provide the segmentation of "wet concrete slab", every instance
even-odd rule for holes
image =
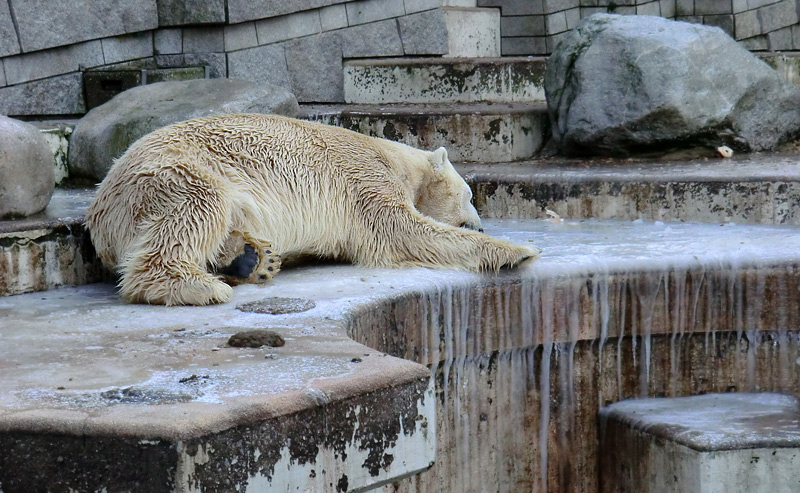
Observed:
[[[642,399],[626,400],[603,408],[599,415],[604,427],[602,478],[602,491],[669,492],[673,491],[716,492],[744,491],[753,492],[795,491],[800,483],[798,468],[800,464],[800,402],[795,396],[770,393],[743,393],[739,394],[712,394],[678,398]]]

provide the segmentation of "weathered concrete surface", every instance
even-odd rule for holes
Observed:
[[[106,103],[93,109],[79,120],[70,142],[69,158],[70,174],[102,180],[115,159],[121,155],[135,140],[152,131],[163,126],[196,117],[228,113],[275,113],[295,117],[297,110],[297,102],[293,95],[280,87],[232,79],[201,79],[181,81],[164,82],[138,87],[125,91]]]
[[[532,218],[546,217],[548,209],[565,218],[677,220],[686,221],[723,222],[800,225],[800,158],[793,152],[773,155],[739,155],[730,160],[704,158],[678,161],[653,159],[584,161],[576,160],[535,160],[521,164],[483,166],[479,165],[459,165],[458,169],[474,190],[474,203],[481,216],[490,217]]]
[[[601,439],[601,492],[635,491],[645,493],[688,491],[701,493],[794,491],[800,483],[800,401],[794,396],[768,393],[744,394],[711,394],[680,398],[627,400],[602,408],[599,417],[604,426]]]
[[[346,103],[363,104],[461,103],[470,102],[544,102],[544,88],[545,58],[506,57],[501,58],[468,59],[417,58],[382,60],[356,60],[346,62],[344,68],[344,98]]]
[[[548,60],[545,86],[555,142],[564,153],[576,155],[626,155],[655,149],[726,145],[740,151],[770,151],[800,135],[800,91],[720,29],[693,23],[677,22],[654,16],[595,14],[564,35]]]
[[[445,19],[448,42],[447,57],[500,57],[500,10],[490,8],[481,8],[445,7],[440,9]],[[402,25],[403,21],[412,16],[407,16],[399,21]],[[407,50],[406,54],[411,55],[416,53]],[[426,15],[425,12],[416,15]]]
[[[426,367],[381,354],[348,339],[341,318],[349,303],[341,293],[348,283],[360,283],[362,296],[368,285],[348,276],[318,291],[318,285],[273,286],[264,290],[251,285],[237,291],[237,302],[255,301],[275,292],[305,298],[311,295],[318,307],[302,314],[270,315],[242,312],[232,303],[207,310],[161,310],[155,307],[122,304],[111,285],[97,285],[1,299],[0,306],[4,322],[0,339],[9,351],[0,358],[0,445],[5,452],[0,460],[0,483],[5,491],[64,490],[230,491],[242,488],[298,488],[311,491],[347,491],[377,484],[427,468],[434,459],[435,430],[433,388]],[[227,347],[227,338],[241,327],[266,327],[281,333],[287,343],[283,347],[252,349]],[[142,475],[142,464],[147,464],[147,474]]]
[[[54,170],[47,142],[36,127],[27,123],[0,115],[0,218],[28,216],[42,211],[47,205],[55,187]]]
[[[795,363],[800,322],[799,228],[768,226],[671,224],[622,221],[488,222],[488,232],[522,243],[533,241],[544,249],[541,261],[497,276],[419,269],[389,270],[330,265],[285,270],[270,286],[236,286],[234,303],[210,307],[162,307],[121,304],[109,284],[0,298],[0,345],[12,349],[0,355],[0,438],[30,455],[13,455],[2,471],[4,488],[41,464],[49,480],[72,484],[76,468],[92,469],[92,485],[112,484],[105,472],[113,464],[122,485],[141,472],[132,455],[148,459],[150,475],[162,484],[214,489],[266,484],[310,487],[316,491],[357,488],[357,472],[378,483],[429,464],[432,426],[436,426],[438,460],[432,471],[397,484],[399,491],[593,491],[597,489],[596,412],[602,403],[636,395],[680,395],[729,389],[776,389],[800,392],[800,373]],[[314,300],[317,307],[299,314],[269,315],[240,312],[236,305],[275,296]],[[223,348],[229,336],[247,326],[275,330],[286,340],[283,348],[253,349]],[[77,444],[87,444],[69,457],[71,468],[54,468],[53,459]],[[436,419],[432,414],[431,369],[436,376]],[[384,355],[382,351],[430,365],[430,369]],[[410,451],[399,445],[407,437]],[[323,433],[315,425],[329,423]]]
[[[474,103],[453,105],[307,105],[302,107],[303,117],[324,123],[339,126],[365,134],[401,142],[417,148],[432,150],[442,146],[446,147],[451,161],[489,163],[513,161],[532,158],[541,148],[548,124],[546,110],[543,103],[488,104]]]

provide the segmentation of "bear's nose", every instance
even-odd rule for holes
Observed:
[[[485,231],[479,226],[465,221],[460,224],[459,227],[462,228],[474,230],[482,233]]]

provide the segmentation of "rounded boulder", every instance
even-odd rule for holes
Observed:
[[[669,20],[660,17],[596,14],[585,19],[559,42],[548,61],[545,89],[555,143],[567,154],[625,155],[639,152],[698,146],[728,146],[739,151],[768,151],[800,135],[800,91],[719,28]]]
[[[11,218],[28,216],[41,211],[48,205],[55,186],[55,177],[53,157],[49,149],[48,143],[35,126],[4,116],[0,116],[0,218]]]
[[[162,82],[133,88],[121,93],[106,103],[91,110],[79,121],[71,138],[69,156],[70,175],[90,178],[101,181],[113,163],[133,142],[152,131],[164,126],[198,117],[232,113],[271,113],[295,117],[300,109],[296,99],[289,91],[277,86],[233,79],[199,79],[195,80]]]

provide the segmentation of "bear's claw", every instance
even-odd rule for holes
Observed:
[[[273,278],[280,270],[281,264],[281,257],[271,250],[271,245],[267,242],[262,242],[259,255],[258,263],[249,276],[247,282],[258,284],[267,282]]]

